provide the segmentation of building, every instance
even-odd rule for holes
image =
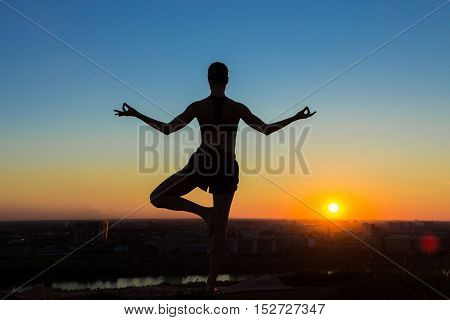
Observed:
[[[377,249],[380,250],[384,249],[384,235],[380,227],[379,227],[374,224],[369,224],[368,226],[371,243],[372,246]]]
[[[312,237],[308,237],[307,240],[307,244],[308,248],[315,248],[316,246],[316,239]]]
[[[414,246],[414,242],[409,236],[405,235],[389,235],[384,238],[384,243],[385,251],[389,253],[398,254],[410,254],[413,252]]]
[[[257,241],[257,254],[273,254],[277,252],[276,241],[274,238],[259,238]]]
[[[90,241],[94,242],[98,242],[103,240],[107,240],[108,236],[108,221],[85,221],[81,222],[76,222],[74,225],[74,232],[73,230],[74,237],[74,243],[79,244],[84,243]]]
[[[247,237],[245,238],[238,238],[237,248],[238,246],[237,254],[246,255],[255,255],[257,252],[257,240],[253,238]]]

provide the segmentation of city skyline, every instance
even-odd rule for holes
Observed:
[[[371,246],[394,261],[401,261],[411,271],[423,275],[428,271],[427,280],[432,279],[434,287],[444,295],[447,291],[449,234],[450,222],[405,222],[391,221],[370,223],[350,221],[343,224],[349,234],[323,220],[307,221],[267,220],[250,219],[246,220],[231,220],[225,249],[227,261],[219,280],[222,285],[232,286],[236,282],[251,281],[269,276],[284,279],[288,296],[298,298],[314,287],[323,299],[331,294],[340,299],[348,298],[375,297],[387,299],[421,297],[438,298],[439,292],[427,289],[366,246]],[[66,255],[83,245],[79,251],[58,268],[49,270],[44,279],[27,285],[24,289],[17,293],[18,297],[28,299],[81,297],[98,298],[112,294],[122,298],[129,297],[129,290],[139,290],[138,299],[171,295],[177,296],[181,285],[185,290],[206,283],[205,269],[209,248],[205,225],[199,220],[184,219],[176,221],[146,220],[125,221],[110,230],[106,221],[74,222],[34,222],[0,223],[0,256],[6,261],[1,266],[0,292],[4,292],[19,281],[32,265],[40,264],[44,260]],[[360,280],[372,283],[362,293],[351,288],[351,282],[360,287]],[[323,285],[330,286],[336,285],[337,290],[320,291]],[[270,295],[278,298],[283,294],[274,289]],[[300,277],[301,282],[292,282],[293,277]],[[261,298],[260,292],[248,295]],[[387,282],[386,271],[391,277]],[[400,293],[392,288],[401,288]],[[375,284],[383,283],[382,288]],[[101,232],[101,238],[95,236]]]

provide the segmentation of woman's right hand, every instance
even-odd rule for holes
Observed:
[[[137,110],[136,110],[124,102],[122,106],[122,110],[119,110],[115,109],[114,111],[116,116],[120,117],[127,116],[137,116],[138,114]]]
[[[305,108],[301,110],[301,111],[296,114],[296,118],[299,119],[306,119],[313,116],[315,113],[316,115],[316,111],[312,112],[310,111],[309,107],[305,107]]]

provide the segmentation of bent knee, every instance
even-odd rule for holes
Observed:
[[[158,208],[162,208],[164,207],[163,202],[164,202],[162,198],[163,198],[163,194],[162,193],[157,191],[158,190],[154,190],[150,195],[150,202],[154,207]]]

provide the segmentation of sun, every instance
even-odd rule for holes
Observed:
[[[339,212],[340,208],[340,207],[337,203],[333,202],[328,205],[328,211],[333,214],[335,214]]]

